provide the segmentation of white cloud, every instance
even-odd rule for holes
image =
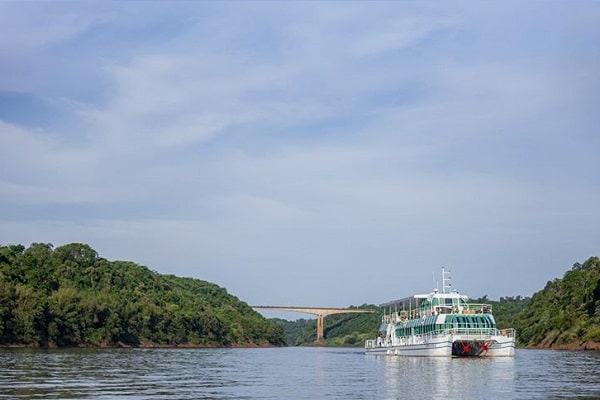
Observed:
[[[0,121],[0,139],[1,157],[0,161],[4,191],[3,196],[19,202],[32,203],[49,200],[41,187],[58,172],[68,173],[69,168],[65,168],[65,163],[76,164],[82,159],[81,155],[61,149],[55,138],[44,132],[34,132]]]
[[[375,56],[398,50],[415,45],[428,36],[450,26],[456,24],[449,21],[449,20],[418,17],[409,17],[407,18],[392,18],[378,21],[363,32],[358,38],[352,47],[352,53],[358,56]]]
[[[75,37],[88,29],[104,20],[103,16],[96,13],[86,13],[69,11],[55,4],[34,4],[5,2],[1,5],[0,20],[0,47],[24,50],[34,50],[48,45],[60,43]],[[14,36],[16,32],[19,40]]]

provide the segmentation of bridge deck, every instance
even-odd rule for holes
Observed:
[[[316,315],[320,315],[325,316],[334,314],[351,313],[369,313],[376,312],[376,310],[368,309],[346,308],[329,308],[307,307],[283,306],[252,306],[252,308],[259,309],[266,309],[297,312],[306,313]]]

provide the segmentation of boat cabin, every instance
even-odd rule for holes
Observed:
[[[389,309],[389,314],[384,314],[380,331],[389,323],[395,324],[397,337],[435,333],[443,331],[463,332],[496,329],[496,324],[492,312],[492,306],[488,304],[467,303],[468,297],[457,292],[440,293],[436,290],[432,293],[414,296],[389,302],[381,305],[385,309]]]

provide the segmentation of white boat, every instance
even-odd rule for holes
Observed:
[[[365,341],[365,354],[377,354],[407,356],[471,357],[513,357],[515,350],[515,332],[513,328],[503,329],[497,328],[490,304],[475,304],[467,302],[468,296],[460,294],[456,291],[450,291],[450,274],[442,268],[443,288],[441,294],[436,288],[432,293],[415,295],[411,297],[393,301],[380,305],[389,312],[384,313],[377,338]]]

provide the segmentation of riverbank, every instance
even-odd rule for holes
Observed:
[[[590,341],[582,342],[584,341],[576,341],[570,343],[562,344],[550,343],[550,344],[542,342],[540,345],[526,348],[534,349],[555,350],[583,351],[600,351],[600,342]]]
[[[146,343],[135,345],[120,343],[116,344],[108,345],[87,345],[65,346],[55,346],[57,345],[42,346],[19,344],[0,344],[0,348],[13,349],[116,349],[139,348],[146,348],[150,349],[155,348],[163,348],[167,349],[172,348],[207,348],[219,348],[223,349],[230,348],[265,348],[288,347],[286,346],[278,346],[268,343],[262,344],[250,343],[226,345],[227,346],[212,344],[190,344],[186,343],[180,344],[170,344]]]

